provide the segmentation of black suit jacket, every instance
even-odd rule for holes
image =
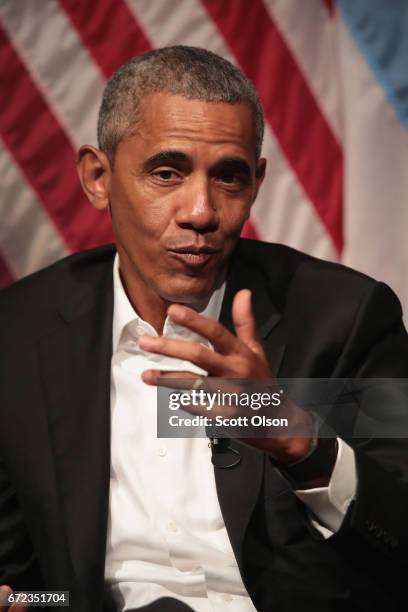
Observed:
[[[73,610],[95,612],[104,608],[104,567],[109,495],[110,447],[110,373],[113,299],[112,274],[114,247],[109,246],[69,257],[3,291],[0,296],[1,345],[0,424],[0,581],[22,589],[70,590]],[[407,551],[408,479],[407,443],[405,439],[383,440],[350,440],[355,450],[359,480],[358,492],[339,531],[326,541],[311,525],[304,508],[287,483],[263,453],[233,441],[243,458],[236,468],[214,470],[221,509],[243,580],[258,610],[265,611],[406,610],[403,571]],[[245,286],[252,290],[257,327],[274,372],[280,377],[408,377],[408,344],[398,300],[387,286],[343,267],[315,259],[283,246],[241,240],[231,262],[221,320],[231,330],[231,303],[236,291]]]

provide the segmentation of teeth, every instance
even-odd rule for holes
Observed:
[[[208,256],[208,254],[202,253],[196,254],[198,253],[183,253],[182,256],[184,258],[190,262],[193,263],[199,263],[205,260]]]

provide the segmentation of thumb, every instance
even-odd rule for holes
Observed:
[[[13,589],[7,585],[0,585],[0,612],[6,612],[7,609],[10,612],[28,612],[28,606],[24,604],[13,603],[10,608],[10,604],[13,600],[8,598],[14,594]]]
[[[251,291],[247,289],[243,289],[236,294],[233,301],[232,310],[232,316],[237,336],[245,344],[254,352],[260,355],[264,354],[262,347],[256,332],[256,322],[252,312],[251,297]]]
[[[8,600],[8,596],[13,593],[12,589],[7,585],[0,585],[0,612],[3,612],[9,609],[10,601]]]

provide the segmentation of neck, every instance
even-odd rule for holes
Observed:
[[[120,260],[119,272],[124,289],[130,302],[138,315],[153,327],[159,335],[162,334],[164,324],[167,314],[167,310],[170,303],[162,299],[151,291],[141,288],[139,282],[135,281],[132,275],[126,273],[126,266],[123,267]]]
[[[130,302],[139,317],[151,325],[160,336],[162,334],[168,308],[173,303],[184,303],[183,299],[177,300],[165,299],[158,294],[152,287],[148,286],[135,269],[125,252],[118,248],[119,260],[119,272],[123,287]],[[203,299],[192,302],[190,300],[187,305],[198,312],[203,312],[207,306],[212,294]],[[224,272],[220,277],[219,283],[216,287],[221,286],[225,276]]]

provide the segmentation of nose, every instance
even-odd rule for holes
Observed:
[[[216,203],[211,190],[211,186],[208,180],[201,178],[190,182],[183,194],[179,194],[180,198],[176,216],[176,221],[178,225],[184,229],[192,229],[200,233],[214,231],[218,228],[219,222],[219,215]]]

